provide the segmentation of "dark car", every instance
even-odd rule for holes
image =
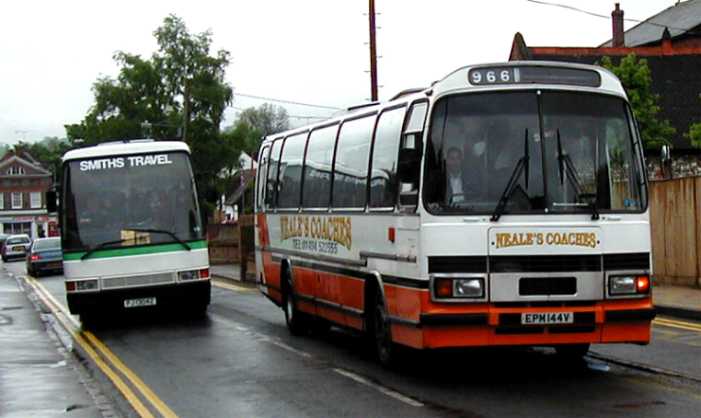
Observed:
[[[27,273],[32,276],[38,277],[45,272],[53,272],[58,273],[63,271],[63,266],[62,262],[63,256],[61,246],[60,238],[43,238],[41,239],[36,239],[31,246],[26,258],[27,268]]]

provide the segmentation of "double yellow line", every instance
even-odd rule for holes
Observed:
[[[661,317],[658,317],[653,320],[654,324],[680,329],[692,331],[701,332],[701,324],[683,321],[679,321]]]
[[[102,342],[92,332],[82,330],[79,323],[70,314],[65,307],[61,304],[39,283],[32,276],[25,276],[27,283],[34,289],[36,294],[52,311],[57,319],[77,343],[94,362],[98,367],[112,382],[139,415],[144,418],[154,418],[153,414],[121,376],[125,377],[144,399],[164,418],[178,417],[161,399]]]

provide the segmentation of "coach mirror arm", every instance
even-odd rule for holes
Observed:
[[[410,147],[404,147],[399,150],[398,167],[398,175],[400,182],[407,183],[417,183],[419,180],[420,166],[422,155],[422,146],[421,141],[418,135],[417,135]]]
[[[60,191],[60,188],[57,186],[52,189],[48,190],[45,194],[45,198],[46,206],[48,213],[56,212],[58,208],[57,202]]]

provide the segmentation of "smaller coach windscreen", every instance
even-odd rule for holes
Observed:
[[[93,159],[71,161],[65,164],[63,210],[62,217],[65,251],[85,251],[100,248],[115,248],[142,245],[184,242],[203,239],[203,233],[192,172],[188,155],[183,152],[164,152],[148,154],[110,156]]]

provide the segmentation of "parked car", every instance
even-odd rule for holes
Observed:
[[[6,240],[10,235],[11,234],[8,234],[0,233],[0,251]]]
[[[25,234],[19,235],[12,235],[7,238],[3,246],[1,251],[2,261],[7,261],[11,258],[24,258],[31,245],[31,240],[29,236]]]
[[[63,271],[63,266],[62,262],[63,256],[61,246],[60,238],[46,238],[36,239],[32,244],[26,258],[26,267],[27,273],[34,277],[38,277],[45,272],[54,272],[58,273]]]

